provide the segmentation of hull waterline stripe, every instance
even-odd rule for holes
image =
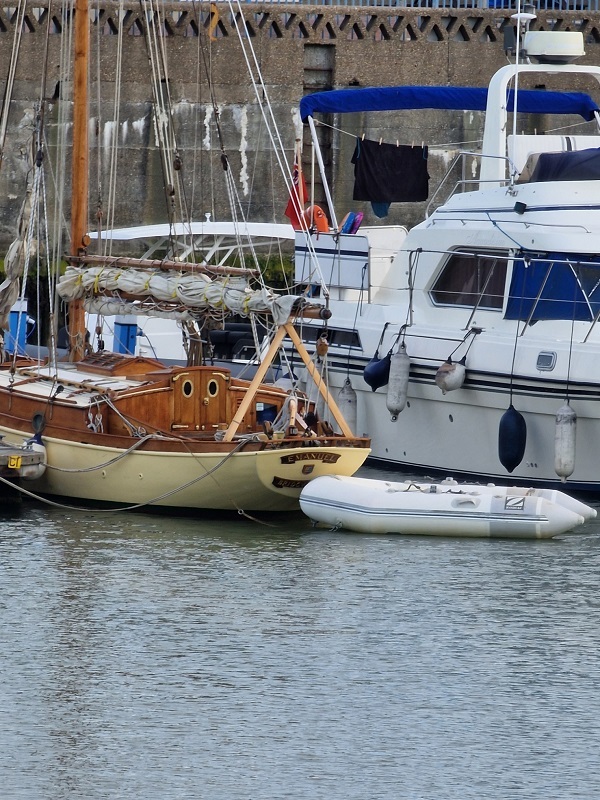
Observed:
[[[431,519],[447,520],[459,517],[468,520],[475,520],[485,522],[502,522],[522,524],[526,522],[530,523],[549,522],[548,518],[543,515],[526,515],[516,516],[498,513],[466,511],[462,509],[443,511],[408,509],[404,510],[392,509],[374,509],[350,504],[344,506],[344,512],[351,512],[359,515],[373,517],[390,517],[400,519],[405,518],[426,520]],[[317,500],[310,497],[301,497],[301,503],[318,508],[326,507],[337,511],[340,504],[323,500]]]

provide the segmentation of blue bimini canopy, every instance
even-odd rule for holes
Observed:
[[[300,113],[303,121],[317,112],[326,113],[342,113],[420,109],[436,109],[486,111],[488,88],[457,87],[403,86],[355,89],[343,89],[315,93],[303,97],[300,103]],[[526,113],[547,114],[572,114],[581,116],[588,121],[594,119],[594,112],[600,110],[597,104],[586,93],[548,91],[542,90],[520,90],[518,94],[517,111]],[[513,111],[513,91],[510,90],[507,110]]]

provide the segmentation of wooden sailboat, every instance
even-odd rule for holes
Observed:
[[[227,271],[224,278],[218,271],[174,262],[141,263],[129,258],[126,265],[114,258],[88,254],[87,63],[89,28],[87,0],[77,0],[72,198],[70,266],[59,284],[59,292],[69,300],[69,361],[59,361],[52,356],[42,363],[17,358],[0,366],[0,434],[17,443],[33,436],[39,447],[45,449],[47,469],[32,487],[40,493],[84,500],[117,503],[125,507],[164,506],[190,509],[279,510],[298,508],[300,490],[312,479],[327,474],[353,475],[369,454],[369,439],[354,436],[329,393],[294,326],[295,317],[323,313],[300,298],[278,297],[263,291],[253,293],[236,282],[247,278],[247,270]],[[269,349],[251,382],[234,377],[229,370],[210,366],[173,367],[151,359],[106,352],[86,352],[84,303],[109,300],[116,291],[104,280],[113,267],[120,274],[126,269],[136,270],[145,288],[155,281],[171,281],[168,292],[180,310],[184,305],[176,284],[195,278],[204,301],[222,303],[231,295],[246,308],[255,301],[263,313],[273,313],[278,325]],[[331,423],[318,420],[314,405],[303,394],[261,383],[285,338],[289,337],[331,411]],[[92,266],[97,271],[91,281],[84,280]],[[123,302],[124,291],[118,291],[118,302]],[[134,302],[143,303],[143,297],[133,296]]]

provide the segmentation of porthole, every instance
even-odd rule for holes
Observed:
[[[191,397],[193,393],[194,389],[192,382],[189,380],[185,380],[182,384],[182,392],[185,397]]]
[[[36,412],[32,418],[32,427],[35,433],[42,433],[45,428],[46,424],[46,420],[45,415],[41,412]]]
[[[541,351],[538,355],[536,363],[536,368],[541,371],[552,371],[556,364],[557,357],[557,353],[553,351]]]
[[[207,389],[209,397],[216,397],[219,390],[219,386],[217,380],[211,379],[208,383]]]

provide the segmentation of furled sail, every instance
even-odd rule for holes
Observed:
[[[59,294],[66,302],[83,298],[87,310],[98,311],[100,305],[115,300],[121,304],[124,298],[182,307],[192,313],[211,310],[218,310],[245,316],[255,313],[269,313],[277,325],[282,325],[288,320],[293,310],[304,301],[301,297],[290,295],[276,295],[266,288],[251,290],[245,278],[227,276],[219,279],[212,279],[204,273],[180,273],[155,270],[124,269],[107,266],[93,266],[81,267],[69,266],[57,285]],[[144,313],[152,316],[152,308],[140,306],[139,303],[126,311],[122,306],[117,313]]]
[[[0,329],[8,329],[10,311],[19,296],[20,279],[23,277],[28,256],[27,251],[27,230],[31,214],[31,195],[28,191],[20,211],[18,222],[18,236],[10,245],[4,260],[5,279],[0,285]]]

